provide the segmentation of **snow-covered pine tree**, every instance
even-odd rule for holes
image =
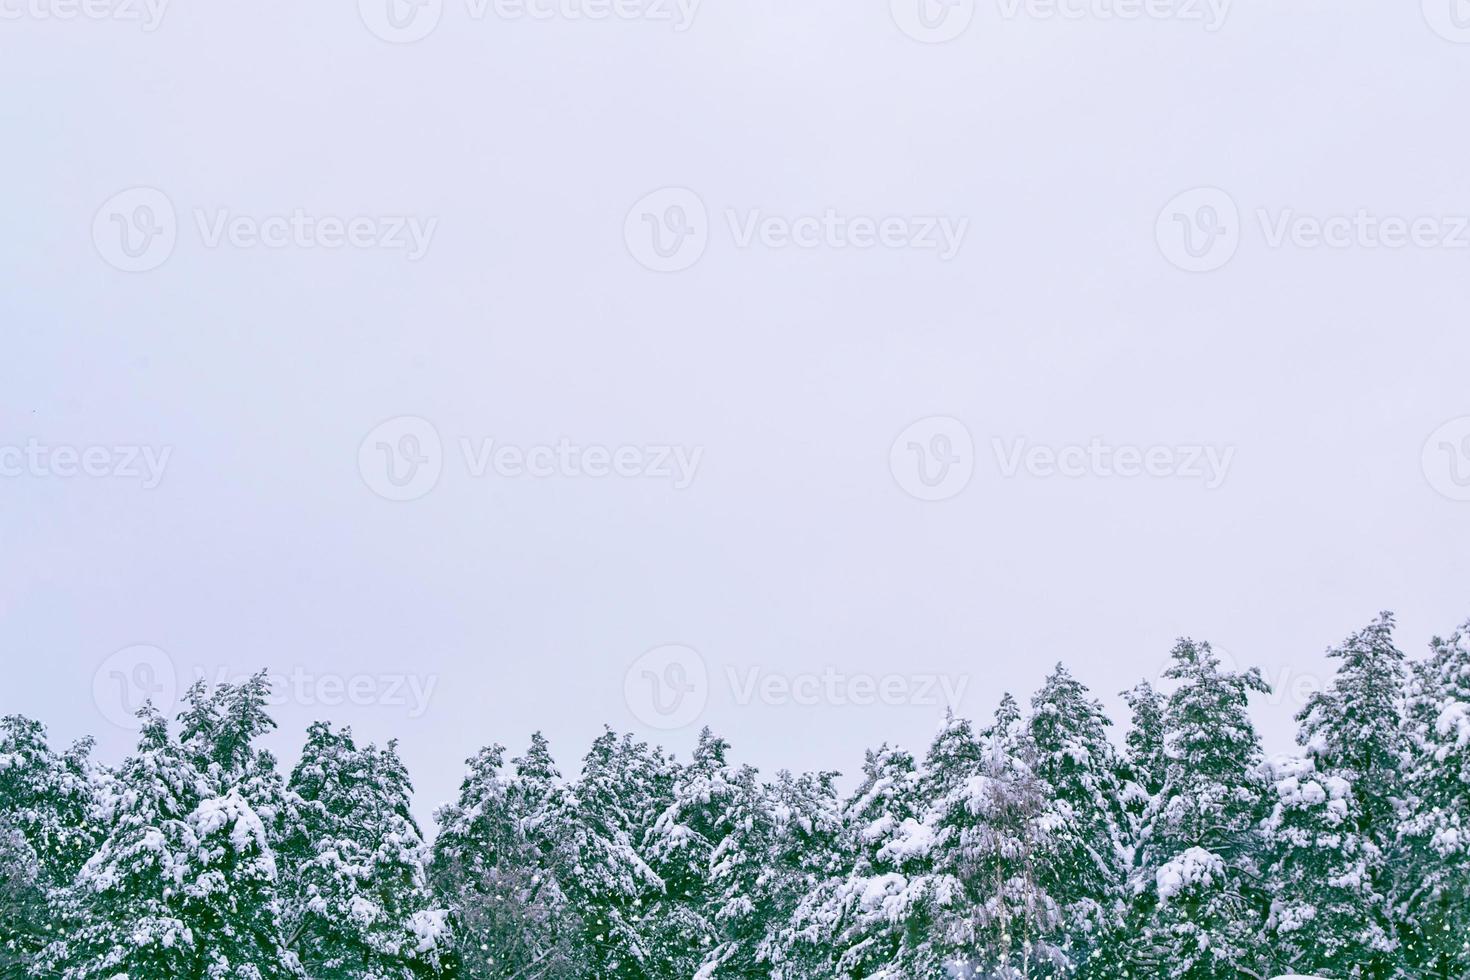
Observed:
[[[1382,855],[1357,828],[1362,816],[1348,780],[1319,771],[1312,756],[1286,756],[1275,760],[1267,767],[1275,798],[1273,810],[1265,825],[1266,875],[1272,899],[1265,934],[1277,972],[1301,975],[1320,974],[1344,978],[1389,978],[1397,976],[1392,955],[1396,945],[1389,929],[1384,898],[1373,885]]]
[[[281,847],[289,830],[290,804],[284,779],[273,754],[255,743],[276,729],[276,721],[267,713],[271,690],[267,672],[261,671],[239,684],[223,683],[211,687],[199,680],[184,694],[185,709],[179,714],[181,745],[198,769],[222,791],[236,791],[252,808],[266,829],[268,840],[273,850]]]
[[[33,968],[36,955],[55,936],[58,925],[53,905],[59,904],[72,879],[100,841],[99,812],[110,795],[105,773],[91,760],[92,740],[84,739],[59,756],[50,749],[42,724],[16,715],[0,719],[0,976]]]
[[[644,839],[643,853],[666,885],[649,916],[649,935],[655,944],[652,953],[660,977],[679,980],[692,976],[713,951],[719,934],[713,922],[715,904],[711,880],[716,850],[733,831],[731,820],[738,794],[735,775],[727,761],[728,743],[704,727],[689,763],[678,768],[672,787],[672,798]]]
[[[1281,960],[1298,972],[1388,979],[1399,974],[1397,938],[1389,904],[1390,883],[1386,856],[1395,843],[1398,809],[1403,792],[1404,733],[1400,707],[1405,680],[1404,655],[1392,643],[1393,615],[1386,613],[1327,653],[1340,664],[1328,688],[1313,695],[1296,718],[1300,724],[1297,739],[1311,759],[1285,759],[1272,775],[1278,799],[1267,831],[1272,839],[1272,914],[1268,928]]]
[[[613,980],[645,980],[658,976],[646,920],[654,900],[664,891],[664,884],[634,846],[652,823],[654,810],[665,807],[670,776],[663,756],[627,735],[621,739],[609,729],[596,739],[585,758],[579,780],[558,797],[548,818],[568,850],[561,885],[581,921],[580,949],[586,976]]]
[[[1385,611],[1372,623],[1327,652],[1329,658],[1339,661],[1333,680],[1326,690],[1314,694],[1298,715],[1298,741],[1314,758],[1318,771],[1347,780],[1359,810],[1355,824],[1370,844],[1385,852],[1394,842],[1398,807],[1404,789],[1402,768],[1407,747],[1401,710],[1406,681],[1405,656],[1393,643],[1394,616]]]
[[[289,942],[314,980],[333,980],[368,977],[396,980],[439,975],[452,944],[446,911],[435,908],[426,880],[426,845],[409,809],[411,784],[392,741],[384,748],[357,746],[348,728],[336,731],[326,722],[311,725],[300,762],[293,771],[288,789],[293,797],[292,827],[282,850],[286,861],[286,901]]]
[[[1409,747],[1406,803],[1394,863],[1398,870],[1394,902],[1401,921],[1404,954],[1412,975],[1444,979],[1470,976],[1470,816],[1470,624],[1466,622],[1447,639],[1434,638],[1429,659],[1414,664],[1406,702],[1406,724]]]
[[[1268,690],[1258,671],[1226,673],[1207,644],[1181,639],[1172,651],[1172,663],[1165,676],[1180,684],[1169,696],[1166,714],[1166,764],[1162,789],[1150,808],[1135,864],[1128,950],[1133,975],[1184,980],[1214,980],[1218,977],[1261,975],[1258,923],[1266,904],[1262,889],[1260,825],[1266,810],[1260,741],[1247,713],[1249,692]]]
[[[1075,968],[1086,974],[1086,965],[1095,953],[1104,953],[1121,928],[1121,911],[1129,860],[1123,795],[1118,776],[1119,764],[1106,730],[1111,723],[1098,700],[1059,663],[1032,700],[1028,737],[1034,753],[1034,773],[1044,789],[1048,845],[1037,872],[1038,885],[1059,906],[1063,917],[1061,947]]]
[[[536,732],[525,754],[514,760],[515,774],[507,787],[507,800],[523,849],[522,869],[525,916],[536,953],[531,969],[522,971],[522,976],[548,978],[579,975],[580,964],[584,958],[581,943],[584,936],[580,914],[572,904],[562,885],[574,860],[565,829],[565,796],[561,776],[544,735]]]
[[[927,822],[935,831],[934,872],[940,882],[955,881],[962,890],[959,895],[936,894],[934,904],[949,913],[939,919],[945,923],[943,962],[952,976],[963,978],[1055,977],[1068,975],[1074,966],[1063,947],[1063,911],[1046,887],[1058,855],[1052,833],[1047,788],[1035,773],[1038,755],[1014,697],[1005,694],[991,724],[981,735],[983,754],[979,770],[951,792]]]
[[[886,745],[866,754],[862,782],[843,807],[839,851],[853,856],[846,870],[822,882],[802,899],[788,926],[767,942],[776,975],[784,979],[886,977],[895,980],[911,980],[901,965],[927,940],[929,931],[920,917],[921,889],[911,888],[911,878],[900,870],[909,858],[889,845],[911,841],[918,832],[921,802],[917,792],[918,776],[912,754]]]
[[[705,955],[696,976],[701,980],[769,977],[769,968],[759,961],[759,951],[774,911],[771,901],[774,894],[767,882],[783,870],[774,867],[777,831],[773,805],[753,766],[741,766],[727,782],[719,825],[720,836],[708,858],[706,916],[717,938]]]
[[[441,830],[434,846],[431,879],[437,896],[453,913],[459,977],[472,978],[522,978],[538,980],[579,976],[580,925],[559,884],[564,848],[558,846],[555,820],[558,775],[545,740],[538,732],[526,756],[516,761],[517,775],[508,781],[501,777],[503,750],[499,745],[488,747],[470,759],[458,802],[441,808],[436,815]]]
[[[22,980],[39,975],[38,955],[52,939],[52,914],[45,885],[40,879],[39,868],[40,862],[33,848],[7,815],[0,813],[0,980]]]
[[[1128,842],[1131,850],[1136,846],[1146,811],[1162,789],[1167,763],[1165,740],[1165,716],[1168,699],[1145,680],[1121,695],[1131,709],[1131,721],[1120,763],[1119,779],[1124,810],[1127,816]]]
[[[985,748],[975,734],[970,720],[956,716],[952,709],[946,709],[945,717],[918,770],[916,787],[919,800],[926,806],[937,804],[979,771],[985,758]]]
[[[117,976],[264,980],[301,977],[296,958],[284,948],[277,894],[277,866],[259,818],[237,791],[219,786],[171,736],[163,718],[149,705],[142,709],[139,747],[118,772],[114,809],[101,846],[79,872],[71,902],[73,932],[47,950],[48,961],[67,980],[114,980]]]
[[[805,773],[795,777],[790,771],[781,770],[775,782],[766,787],[765,799],[771,830],[769,849],[762,861],[763,872],[753,883],[750,918],[763,928],[755,959],[760,966],[750,975],[781,980],[787,975],[780,958],[782,936],[804,898],[843,870],[847,856],[838,850],[842,830],[841,809],[835,788],[836,772]],[[738,901],[737,897],[726,900],[726,908]]]

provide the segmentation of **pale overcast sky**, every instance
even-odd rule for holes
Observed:
[[[122,708],[141,694],[266,667],[286,675],[274,746],[289,765],[310,719],[332,717],[372,740],[400,739],[424,815],[455,793],[465,757],[492,740],[518,751],[542,728],[569,775],[604,722],[686,751],[705,722],[760,767],[857,769],[864,749],[888,739],[922,752],[949,695],[979,718],[1009,689],[1026,699],[1059,658],[1118,710],[1117,692],[1161,671],[1175,636],[1207,638],[1279,685],[1254,713],[1272,748],[1286,748],[1303,693],[1324,671],[1323,649],[1390,608],[1411,655],[1470,616],[1469,137],[1462,106],[1470,71],[1470,9],[1419,3],[1119,0],[862,0],[587,0],[284,3],[0,0],[0,197],[0,504],[0,710],[42,718],[60,743],[93,732],[110,762],[132,745]]]

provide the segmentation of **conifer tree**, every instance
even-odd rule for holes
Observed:
[[[702,961],[697,975],[701,978],[740,978],[769,976],[769,969],[759,962],[759,951],[772,917],[775,892],[770,886],[772,878],[785,872],[772,864],[777,858],[777,822],[771,801],[753,766],[743,766],[730,778],[720,818],[720,838],[709,855],[706,914],[716,939]]]
[[[1180,685],[1169,697],[1166,715],[1166,764],[1162,787],[1148,814],[1135,863],[1129,943],[1136,974],[1183,980],[1213,980],[1216,976],[1260,975],[1261,957],[1256,944],[1258,911],[1267,903],[1262,891],[1260,823],[1266,814],[1260,742],[1247,713],[1249,692],[1268,690],[1258,671],[1224,673],[1208,644],[1184,639],[1175,646],[1166,676]]]
[[[819,884],[799,905],[790,925],[771,940],[772,958],[783,978],[821,977],[859,978],[876,976],[905,977],[895,966],[926,939],[923,923],[912,914],[921,899],[902,870],[908,856],[890,846],[912,840],[921,810],[914,759],[909,753],[886,745],[866,755],[861,784],[843,807],[840,850],[854,857],[848,870]]]
[[[728,743],[706,728],[701,731],[690,763],[678,769],[672,785],[672,797],[646,836],[643,850],[665,886],[650,915],[650,937],[656,942],[653,952],[661,967],[660,974],[675,978],[691,976],[711,953],[719,935],[711,919],[715,909],[711,878],[716,851],[732,831],[731,819],[738,795],[736,778],[727,761]]]
[[[545,739],[537,733],[526,755],[516,761],[516,777],[505,781],[500,773],[503,748],[492,745],[470,760],[458,803],[441,808],[436,816],[441,829],[435,844],[431,874],[436,893],[453,912],[459,976],[470,978],[555,978],[579,976],[579,923],[562,890],[560,876],[565,873],[565,850],[557,834],[558,776]]]
[[[1401,708],[1406,681],[1405,656],[1393,643],[1393,614],[1384,611],[1374,622],[1327,652],[1329,658],[1339,661],[1334,679],[1325,690],[1314,694],[1298,715],[1298,742],[1314,757],[1317,770],[1347,781],[1357,802],[1355,828],[1379,851],[1388,851],[1396,837],[1397,813],[1403,792],[1402,768],[1407,747]]]
[[[283,848],[290,870],[287,878],[289,942],[314,980],[369,976],[392,980],[439,975],[450,940],[446,912],[434,908],[426,880],[426,846],[408,807],[412,787],[392,741],[383,749],[357,746],[348,728],[337,731],[320,721],[309,728],[307,742],[289,785],[296,811],[291,834]]]
[[[0,720],[0,975],[36,968],[36,956],[57,935],[59,906],[64,902],[66,888],[100,841],[98,827],[110,790],[104,773],[91,761],[91,739],[79,741],[60,757],[49,748],[43,725],[15,715]]]
[[[1033,699],[1028,736],[1035,757],[1034,772],[1043,789],[1048,840],[1045,859],[1038,863],[1038,884],[1059,906],[1063,919],[1063,940],[1059,943],[1072,965],[1081,970],[1094,952],[1101,952],[1121,927],[1121,906],[1128,863],[1123,796],[1118,777],[1119,765],[1106,728],[1111,724],[1099,702],[1059,664]]]
[[[1125,749],[1120,764],[1121,801],[1128,818],[1127,825],[1130,849],[1135,845],[1148,807],[1162,790],[1167,764],[1165,741],[1165,716],[1168,699],[1145,680],[1122,694],[1132,713],[1130,728],[1125,738]]]
[[[73,932],[47,952],[52,964],[68,980],[117,977],[290,978],[302,976],[296,959],[283,947],[275,861],[259,818],[235,790],[219,786],[168,733],[166,722],[149,705],[140,712],[142,723],[138,749],[118,773],[116,804],[103,842],[77,876],[72,908]]]
[[[1387,979],[1399,975],[1397,940],[1389,906],[1390,883],[1387,855],[1395,843],[1403,787],[1404,729],[1400,707],[1405,679],[1404,657],[1392,640],[1393,616],[1386,613],[1327,653],[1340,663],[1329,687],[1313,695],[1296,718],[1300,724],[1297,739],[1311,758],[1286,760],[1274,777],[1278,800],[1267,832],[1272,844],[1272,914],[1268,927],[1283,961],[1301,971]]]
[[[30,844],[4,813],[0,813],[0,980],[18,980],[39,975],[38,955],[52,938],[50,931],[52,911],[48,902],[46,888],[39,875],[39,859]]]
[[[1062,936],[1063,910],[1048,890],[1049,868],[1060,866],[1046,787],[1036,774],[1038,755],[1014,698],[1007,693],[982,737],[984,752],[981,770],[949,795],[935,823],[944,845],[936,849],[936,871],[952,877],[963,887],[960,928],[949,927],[944,963],[954,976],[1007,978],[1065,976],[1073,967]]]
[[[1274,761],[1269,768],[1275,798],[1273,810],[1265,825],[1266,877],[1273,895],[1265,932],[1279,972],[1305,975],[1320,974],[1346,978],[1385,978],[1399,976],[1391,959],[1396,945],[1388,927],[1386,902],[1374,885],[1383,855],[1360,830],[1360,807],[1347,779],[1319,772],[1312,757],[1289,756]]]
[[[1394,899],[1409,968],[1415,975],[1445,980],[1470,973],[1470,850],[1470,625],[1468,621],[1447,639],[1434,638],[1429,659],[1415,664],[1406,704],[1408,751],[1406,803],[1394,859],[1398,869]]]
[[[549,819],[558,824],[568,850],[562,887],[579,916],[582,934],[579,941],[587,976],[616,980],[645,980],[659,975],[654,948],[647,935],[652,904],[664,892],[664,883],[634,846],[652,821],[650,812],[661,803],[668,778],[659,755],[643,744],[605,729],[585,758],[580,779],[560,797]]]
[[[782,977],[783,936],[804,899],[841,872],[848,856],[839,849],[842,831],[841,809],[835,787],[836,772],[805,773],[797,776],[783,769],[765,792],[772,838],[766,856],[755,855],[766,871],[753,883],[751,917],[757,921],[762,936],[754,958],[766,971],[754,970],[752,975]],[[729,905],[739,901],[738,897],[726,900]]]

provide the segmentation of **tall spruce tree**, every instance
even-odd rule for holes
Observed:
[[[1414,664],[1406,705],[1406,727],[1408,743],[1407,795],[1394,862],[1398,872],[1394,896],[1408,968],[1417,976],[1445,979],[1470,976],[1470,858],[1470,625],[1468,621],[1447,639],[1434,638],[1428,660]]]
[[[1383,855],[1360,830],[1360,806],[1347,779],[1320,772],[1312,757],[1289,756],[1275,760],[1268,768],[1275,798],[1272,812],[1265,825],[1266,877],[1272,897],[1265,935],[1278,973],[1319,974],[1345,978],[1386,978],[1399,976],[1393,960],[1396,944],[1392,935],[1384,897],[1375,886]]]
[[[1256,669],[1242,674],[1224,672],[1208,644],[1183,639],[1175,647],[1166,677],[1179,683],[1169,696],[1166,714],[1166,761],[1162,789],[1148,812],[1135,863],[1128,954],[1136,974],[1181,980],[1213,980],[1221,976],[1260,975],[1263,960],[1256,941],[1258,912],[1267,903],[1262,889],[1262,841],[1259,827],[1266,813],[1260,741],[1248,715],[1248,695],[1268,690]]]
[[[703,980],[710,978],[749,978],[769,976],[769,969],[759,962],[759,950],[774,911],[772,907],[773,890],[766,887],[769,878],[780,872],[773,865],[777,843],[777,826],[772,803],[753,766],[743,766],[731,777],[720,814],[719,839],[709,856],[706,915],[716,938],[696,973]]]
[[[1145,680],[1121,695],[1131,710],[1131,721],[1120,763],[1119,779],[1122,805],[1127,816],[1128,843],[1130,850],[1134,849],[1143,828],[1144,816],[1152,802],[1162,790],[1167,767],[1165,714],[1167,710],[1167,698]]]
[[[277,867],[261,820],[234,788],[218,785],[171,736],[163,718],[149,705],[139,713],[142,724],[138,749],[117,774],[117,801],[101,846],[78,874],[71,907],[72,933],[47,951],[53,967],[68,980],[117,977],[292,978],[302,976],[296,958],[284,947],[277,890]]]
[[[949,945],[943,962],[953,976],[968,978],[1054,977],[1067,975],[1074,967],[1065,945],[1063,909],[1048,889],[1051,868],[1060,867],[1047,788],[1037,774],[1038,752],[1014,698],[1006,693],[982,738],[984,753],[980,771],[949,795],[934,823],[944,845],[936,849],[936,871],[958,881],[963,890],[959,904],[961,928],[948,927]]]
[[[693,975],[714,949],[719,935],[712,918],[716,910],[712,876],[716,851],[732,832],[732,817],[740,794],[736,776],[727,762],[728,744],[706,728],[701,731],[690,764],[679,768],[672,784],[672,798],[645,837],[644,852],[666,886],[651,911],[653,954],[660,967],[659,972],[672,980]]]
[[[0,977],[38,970],[37,957],[47,944],[58,937],[59,912],[72,879],[100,842],[101,817],[111,793],[105,773],[91,759],[92,741],[82,740],[59,756],[47,744],[45,729],[39,723],[16,715],[0,719]]]
[[[912,957],[927,936],[920,910],[921,897],[904,870],[910,855],[896,849],[912,839],[921,810],[915,761],[910,753],[886,745],[866,755],[861,784],[843,806],[840,849],[853,857],[846,871],[818,884],[800,903],[789,926],[770,941],[771,957],[781,977],[905,978],[899,963]]]
[[[314,980],[343,980],[365,976],[394,980],[440,975],[451,942],[446,913],[434,907],[426,879],[426,845],[409,809],[411,783],[392,742],[384,748],[357,746],[349,729],[336,730],[320,721],[309,728],[307,742],[289,783],[294,805],[291,833],[282,849],[290,869],[286,878],[289,942]]]
[[[804,899],[841,872],[848,856],[839,849],[843,827],[835,783],[837,772],[804,773],[798,776],[784,769],[766,789],[765,798],[770,826],[770,843],[764,858],[756,851],[755,856],[763,870],[753,883],[748,917],[762,935],[754,957],[759,965],[750,975],[780,979],[787,975],[783,958],[785,933]],[[727,899],[727,906],[740,903],[738,895]]]
[[[492,745],[470,760],[458,803],[441,808],[436,815],[441,830],[435,843],[431,874],[435,892],[453,913],[459,977],[473,978],[521,978],[537,980],[580,976],[579,923],[561,887],[565,853],[557,829],[558,776],[545,739],[537,734],[525,757],[516,760],[517,774],[508,781],[501,776],[502,747]]]
[[[1044,861],[1039,862],[1038,884],[1059,905],[1063,920],[1061,948],[1073,966],[1083,973],[1094,953],[1103,953],[1120,929],[1123,891],[1129,863],[1118,759],[1106,732],[1110,723],[1100,703],[1059,663],[1032,701],[1028,740],[1035,756],[1034,771],[1043,788],[1049,841]]]
[[[1331,684],[1311,697],[1298,716],[1298,739],[1311,759],[1288,759],[1274,775],[1277,798],[1269,829],[1272,847],[1270,935],[1282,960],[1297,972],[1384,978],[1400,975],[1398,943],[1389,905],[1390,882],[1387,855],[1395,845],[1401,803],[1406,742],[1400,706],[1405,680],[1404,656],[1393,643],[1393,616],[1386,612],[1327,653],[1339,664]]]
[[[646,980],[660,975],[655,944],[650,939],[650,914],[655,901],[664,893],[664,882],[642,857],[634,841],[640,841],[653,820],[652,811],[667,805],[667,787],[671,779],[662,756],[643,744],[605,729],[585,757],[580,778],[560,798],[549,819],[559,824],[568,850],[563,889],[579,915],[581,933],[579,940],[587,976],[614,980]]]

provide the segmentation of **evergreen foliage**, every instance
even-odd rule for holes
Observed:
[[[508,765],[497,744],[470,757],[457,801],[438,809],[432,847],[410,813],[412,785],[395,746],[359,745],[350,730],[316,722],[288,779],[259,741],[273,730],[266,677],[188,690],[175,727],[147,705],[135,751],[114,769],[93,761],[90,741],[57,753],[36,721],[0,718],[0,979],[417,980],[978,980],[982,978],[1241,980],[1287,974],[1360,980],[1465,979],[1470,964],[1470,622],[1411,665],[1395,645],[1388,613],[1328,651],[1336,675],[1297,715],[1299,752],[1266,760],[1249,714],[1249,697],[1267,690],[1258,672],[1228,673],[1206,643],[1179,640],[1159,689],[1145,682],[1124,694],[1133,722],[1116,739],[1099,701],[1059,664],[1024,709],[1008,694],[985,729],[949,713],[921,759],[890,745],[869,752],[851,794],[839,795],[837,773],[777,773],[773,780],[731,760],[727,742],[705,729],[687,762],[611,729],[596,737],[577,774],[564,778],[542,734]]]

